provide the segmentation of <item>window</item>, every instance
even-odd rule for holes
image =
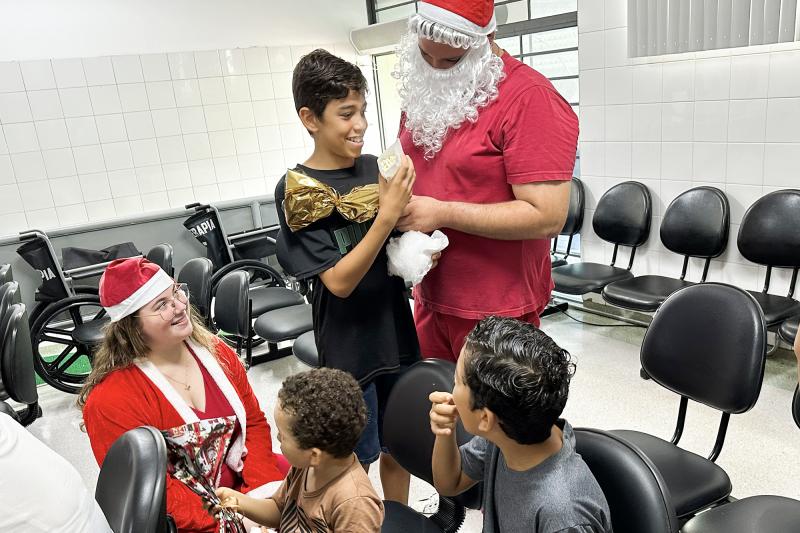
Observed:
[[[794,41],[800,39],[800,24],[798,20],[797,0],[666,0],[655,2],[651,0],[629,0],[628,5],[628,48],[630,57],[649,56]]]

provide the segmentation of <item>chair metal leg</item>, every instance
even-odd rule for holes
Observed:
[[[245,359],[246,361],[245,368],[249,370],[252,365],[252,346],[253,340],[252,334],[247,337],[246,341],[245,352]]]
[[[779,349],[781,342],[781,341],[780,337],[776,334],[774,344],[770,347],[766,353],[766,356],[770,356],[774,355],[777,350]]]
[[[553,304],[546,307],[539,316],[541,318],[554,314],[567,311],[568,307],[568,302],[563,302],[558,304]]]
[[[252,300],[248,298],[248,304],[247,323],[248,327],[247,332],[247,336],[245,340],[245,367],[248,371],[252,364],[252,349],[253,337],[255,333],[252,327]]]
[[[17,414],[19,421],[23,426],[27,426],[34,422],[38,418],[42,416],[42,410],[38,402],[28,405],[22,410],[17,412]]]

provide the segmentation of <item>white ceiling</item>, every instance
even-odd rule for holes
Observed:
[[[182,51],[242,47],[323,44],[347,41],[349,30],[367,24],[365,0],[0,0],[0,61]]]

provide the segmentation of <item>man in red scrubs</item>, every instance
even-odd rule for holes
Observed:
[[[445,231],[450,241],[438,264],[415,289],[415,320],[423,356],[456,360],[467,334],[480,319],[490,314],[511,317],[539,325],[539,314],[548,303],[552,287],[548,241],[562,229],[568,207],[571,177],[576,155],[578,120],[571,108],[545,77],[502,50],[494,41],[495,25],[493,0],[427,0],[420,3],[399,48],[396,72],[402,109],[400,137],[404,152],[412,158],[417,174],[414,195],[398,225],[399,230]]]

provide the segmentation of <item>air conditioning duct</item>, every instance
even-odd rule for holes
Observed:
[[[352,30],[350,33],[350,40],[353,46],[357,51],[359,55],[371,55],[394,51],[394,49],[407,29],[408,25],[408,18],[401,18],[403,19],[379,23]]]
[[[378,23],[364,27],[355,29],[350,32],[350,40],[359,55],[374,55],[393,51],[408,28],[408,17],[396,20]],[[495,17],[498,26],[505,24],[508,19],[508,5],[495,6]]]

